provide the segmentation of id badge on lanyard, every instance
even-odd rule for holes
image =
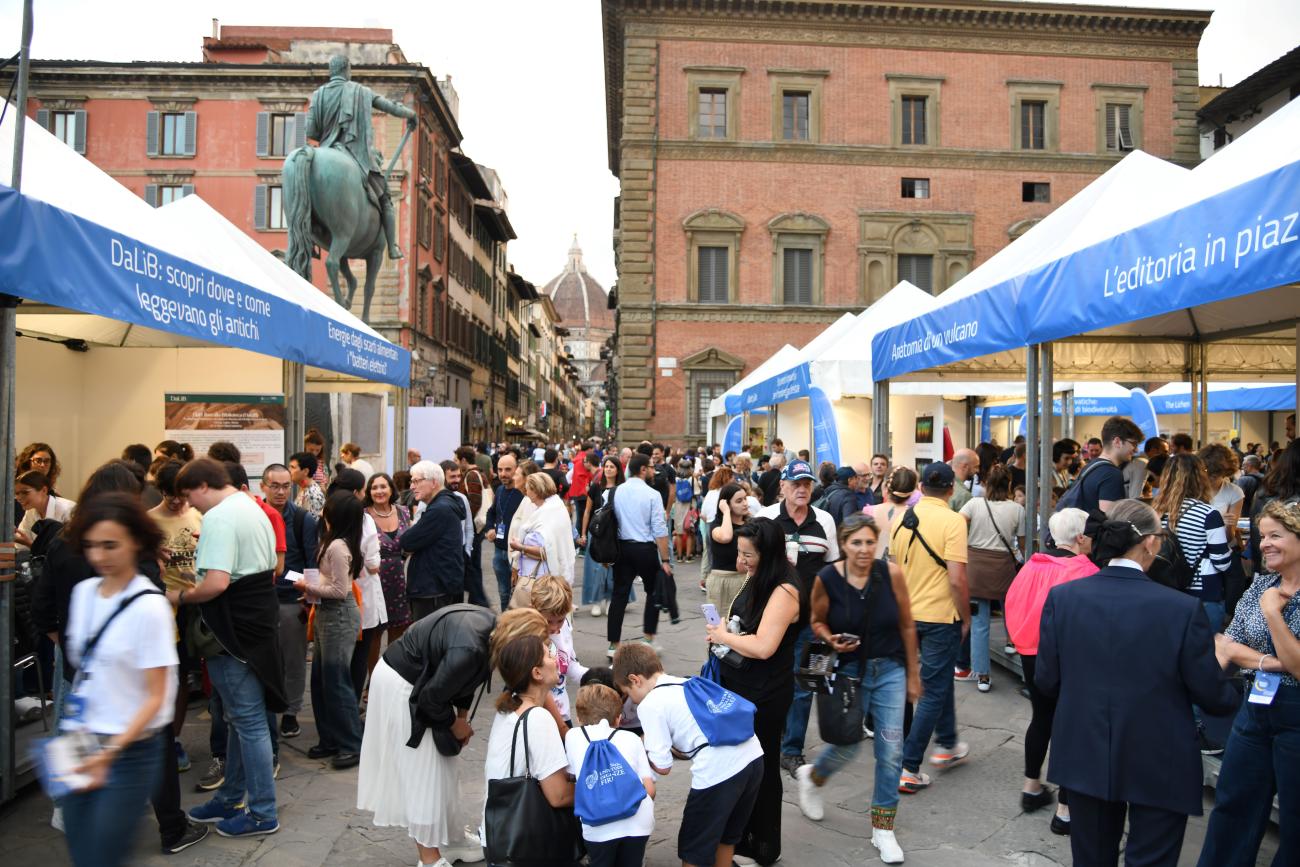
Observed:
[[[1281,684],[1281,674],[1276,672],[1266,672],[1261,670],[1256,672],[1248,698],[1249,703],[1268,705],[1272,703]]]

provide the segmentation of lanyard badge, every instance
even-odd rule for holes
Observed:
[[[1268,705],[1272,703],[1282,682],[1280,673],[1260,671],[1256,672],[1248,698],[1249,703]]]

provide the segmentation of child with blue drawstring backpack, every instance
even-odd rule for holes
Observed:
[[[754,705],[713,681],[701,677],[685,679],[666,674],[654,649],[645,643],[620,645],[614,657],[614,681],[636,704],[644,734],[644,746],[651,769],[662,776],[670,773],[674,757],[691,761],[691,790],[683,812],[678,841],[678,855],[685,866],[700,867],[731,863],[735,845],[743,836],[763,778],[763,751],[753,729]]]
[[[615,690],[598,682],[580,688],[576,701],[576,716],[579,726],[569,730],[564,741],[570,769],[575,778],[575,813],[581,821],[583,837],[587,847],[589,867],[639,867],[643,862],[648,839],[654,828],[654,804],[655,782],[641,740],[632,732],[618,728],[624,699]]]

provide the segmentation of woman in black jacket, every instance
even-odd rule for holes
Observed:
[[[479,841],[464,836],[459,818],[459,751],[473,733],[469,717],[471,700],[490,677],[490,637],[498,619],[490,609],[470,604],[454,604],[412,623],[399,640],[388,646],[372,675],[358,782],[358,808],[373,811],[376,826],[406,826],[417,847],[421,863],[482,860]]]

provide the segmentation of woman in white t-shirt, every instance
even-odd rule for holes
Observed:
[[[75,865],[117,865],[128,859],[139,817],[158,784],[163,768],[163,748],[171,749],[167,728],[172,720],[176,689],[175,623],[171,606],[151,581],[136,572],[139,561],[157,558],[163,536],[135,496],[111,493],[93,499],[78,512],[69,533],[98,577],[78,583],[72,591],[66,640],[70,662],[78,669],[59,730],[90,733],[101,747],[78,768],[87,781],[62,804],[70,854]]]
[[[559,681],[555,644],[527,633],[509,641],[494,651],[497,669],[505,688],[496,701],[497,711],[489,737],[484,764],[486,782],[522,775],[525,770],[525,757],[530,775],[539,781],[540,787],[550,806],[557,810],[571,810],[574,802],[574,784],[568,773],[568,759],[557,720],[546,707],[547,698]],[[486,847],[491,851],[495,829],[485,824],[483,839]],[[512,751],[515,764],[511,768]]]

